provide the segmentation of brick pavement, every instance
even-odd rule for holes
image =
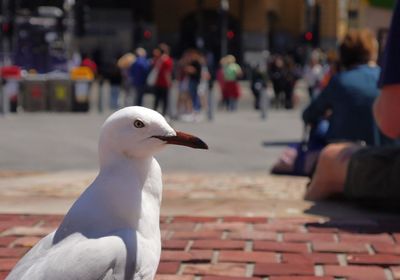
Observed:
[[[163,250],[156,280],[255,280],[260,279],[269,280],[342,279],[383,280],[400,279],[400,218],[384,218],[356,220],[343,219],[339,220],[329,220],[322,218],[303,217],[297,218],[231,217],[207,217],[174,216],[161,218]],[[24,215],[2,214],[0,218],[0,279],[4,279],[15,264],[40,238],[54,229],[63,217],[58,215]]]

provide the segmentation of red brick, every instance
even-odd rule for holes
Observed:
[[[291,224],[301,224],[314,223],[318,223],[322,222],[322,219],[318,217],[290,217],[286,218],[277,218],[270,221],[270,223],[274,223]]]
[[[281,276],[285,275],[289,276],[300,275],[314,275],[314,266],[311,264],[271,264],[257,263],[255,266],[254,271],[254,275],[257,276],[266,276],[281,275]]]
[[[161,261],[167,261],[196,262],[210,262],[212,258],[213,254],[213,251],[209,250],[192,250],[188,252],[180,251],[173,251],[163,250],[161,254]]]
[[[360,254],[355,255],[353,254],[354,255],[349,255],[347,256],[347,260],[348,264],[365,265],[379,265],[383,266],[396,265],[400,265],[400,256],[392,255],[388,255],[380,254],[376,255]]]
[[[222,240],[221,240],[195,240],[191,248],[196,249],[223,249],[240,250],[244,250],[245,246],[245,241]]]
[[[22,257],[28,250],[28,248],[0,248],[0,258],[7,258]]]
[[[170,223],[168,224],[161,224],[160,227],[163,230],[167,230],[184,231],[190,231],[194,230],[194,229],[196,225],[195,223]]]
[[[0,271],[11,271],[14,266],[15,266],[19,259],[15,258],[7,258],[3,259],[0,259]]]
[[[342,242],[360,242],[369,243],[374,242],[385,243],[389,243],[393,244],[394,242],[392,238],[389,234],[385,233],[379,234],[357,234],[343,233],[339,233],[339,240]]]
[[[276,253],[264,252],[255,252],[233,251],[220,251],[219,257],[218,260],[220,262],[240,262],[242,263],[251,262],[277,263],[277,257]]]
[[[10,236],[6,237],[0,237],[0,247],[8,247],[12,242],[16,240],[16,237]]]
[[[287,224],[277,223],[275,224],[255,224],[254,226],[254,230],[259,231],[279,232],[302,232],[304,228],[302,225]]]
[[[390,267],[391,273],[392,271],[393,279],[395,280],[399,280],[400,278],[400,266],[392,266],[394,267]]]
[[[175,274],[178,272],[180,265],[180,263],[178,262],[160,262],[160,263],[157,270],[157,274]]]
[[[246,273],[246,264],[230,263],[219,263],[217,264],[194,264],[192,265],[188,264],[184,267],[183,274],[202,275],[226,276],[239,277],[245,277]]]
[[[167,222],[169,219],[169,217],[167,216],[160,216],[160,223],[162,223],[162,224]]]
[[[232,216],[230,217],[224,217],[223,220],[225,222],[236,222],[253,223],[267,223],[267,218],[265,217],[244,217],[236,216]]]
[[[324,274],[328,276],[343,277],[354,279],[377,280],[386,280],[385,274],[383,268],[375,266],[342,266],[332,265],[324,266]]]
[[[339,264],[338,259],[336,254],[322,253],[299,254],[298,254],[284,253],[282,255],[282,263],[299,264],[307,263],[316,264]]]
[[[400,233],[394,233],[393,236],[394,240],[395,238],[396,243],[400,243]]]
[[[160,275],[156,275],[155,280],[194,280],[194,276],[192,275],[179,275],[171,274],[173,275],[163,274],[158,274]]]
[[[222,223],[206,223],[202,224],[201,230],[221,231],[238,231],[245,230],[248,226],[248,224],[240,222],[226,222]]]
[[[284,252],[305,253],[309,252],[306,244],[302,243],[295,243],[281,242],[259,241],[254,241],[253,249],[256,251],[263,251]]]
[[[42,237],[54,231],[54,228],[40,227],[31,227],[21,226],[17,226],[15,227],[9,228],[8,230],[2,233],[3,235],[10,236],[42,236]]]
[[[400,255],[400,245],[396,245],[381,243],[379,244],[373,244],[372,246],[374,250],[378,253],[385,254],[389,254]]]
[[[367,253],[368,251],[366,245],[361,243],[339,242],[340,243],[330,242],[313,242],[312,244],[313,251],[320,252],[326,252],[347,253]]]
[[[268,280],[334,280],[334,278],[332,277],[328,277],[310,276],[273,276],[268,278],[270,279]]]
[[[217,239],[222,237],[222,232],[210,231],[200,231],[196,232],[182,231],[177,231],[179,232],[174,232],[171,238],[172,239],[194,239],[192,240],[201,239]]]
[[[311,226],[307,226],[307,231],[311,233],[334,233],[338,232],[338,230],[337,228],[329,227],[325,227]]]
[[[2,272],[0,270],[0,280],[3,280],[8,276],[9,272],[8,271]]]
[[[228,239],[248,240],[265,240],[276,241],[278,235],[274,232],[254,231],[247,230],[245,231],[233,232],[228,235]]]
[[[33,247],[40,239],[41,241],[41,237],[29,236],[25,236],[27,237],[21,237],[17,239],[13,242],[13,246],[16,247]]]
[[[283,235],[283,239],[284,241],[293,242],[300,242],[319,241],[335,241],[334,236],[333,234],[329,233],[284,233]]]
[[[261,278],[253,277],[239,277],[221,276],[206,276],[202,277],[202,280],[261,280]]]
[[[188,243],[188,241],[186,240],[163,240],[162,243],[162,247],[163,249],[176,250],[184,250],[186,247]]]
[[[216,222],[218,218],[216,217],[210,217],[192,216],[177,216],[173,218],[172,223],[181,222],[192,222],[197,223],[212,222]]]

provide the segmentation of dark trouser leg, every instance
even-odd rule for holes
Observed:
[[[138,86],[136,87],[135,88],[136,92],[135,105],[138,106],[142,106],[143,102],[143,98],[145,90],[145,87],[143,86]]]
[[[161,96],[160,88],[156,87],[154,90],[154,96],[155,94],[153,109],[156,110],[157,110]]]

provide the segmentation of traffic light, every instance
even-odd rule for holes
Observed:
[[[305,33],[304,36],[305,41],[311,43],[313,41],[314,35],[311,31],[309,31]]]
[[[228,30],[226,34],[228,40],[230,40],[234,39],[235,35],[235,32],[231,30]]]

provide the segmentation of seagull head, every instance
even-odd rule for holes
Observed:
[[[113,113],[104,123],[100,135],[100,153],[103,148],[109,152],[116,153],[129,158],[145,158],[153,155],[168,144],[180,145],[198,149],[208,149],[207,144],[197,137],[186,133],[174,130],[167,122],[163,116],[157,112],[147,108],[138,106],[126,107]]]

